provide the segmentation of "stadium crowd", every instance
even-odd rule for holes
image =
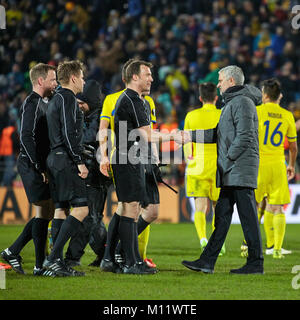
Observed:
[[[0,4],[6,8],[6,30],[0,30],[0,125],[1,139],[9,133],[13,143],[8,151],[0,148],[2,160],[2,185],[9,185],[15,177],[13,173],[4,179],[3,172],[13,171],[15,155],[18,151],[18,144],[15,136],[19,130],[20,106],[30,90],[29,69],[38,62],[54,65],[65,59],[80,59],[86,66],[85,78],[98,80],[102,85],[103,96],[122,89],[121,70],[123,63],[130,58],[139,58],[153,63],[154,80],[151,94],[156,104],[157,128],[183,128],[186,113],[200,104],[198,97],[198,84],[207,81],[217,84],[218,72],[224,65],[235,64],[242,68],[246,77],[246,82],[258,86],[267,78],[277,77],[282,84],[283,94],[281,106],[292,111],[296,120],[300,119],[300,57],[299,30],[293,29],[291,22],[293,1],[255,0],[251,1],[203,0],[130,0],[126,1],[112,0],[76,0],[72,1],[2,0]],[[171,167],[173,176],[171,182],[183,182],[184,168],[178,165]],[[5,128],[15,127],[15,135]],[[222,103],[220,98],[216,106],[221,107]]]

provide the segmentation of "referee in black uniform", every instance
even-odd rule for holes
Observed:
[[[65,262],[72,267],[80,264],[80,260],[88,243],[96,255],[96,259],[89,265],[99,267],[100,263],[103,258],[107,234],[106,228],[102,220],[108,187],[112,184],[112,180],[102,175],[99,169],[99,165],[96,159],[96,151],[98,144],[96,138],[99,128],[101,109],[101,85],[95,80],[91,79],[86,82],[84,88],[83,93],[77,95],[79,106],[83,113],[83,131],[82,140],[84,148],[84,160],[89,172],[88,176],[85,180],[87,189],[89,212],[88,216],[83,220],[82,227],[71,239],[67,250]]]
[[[121,244],[125,255],[125,265],[122,272],[128,274],[154,274],[156,270],[148,267],[144,262],[139,263],[140,258],[136,256],[138,251],[137,229],[136,224],[140,211],[142,203],[148,199],[147,194],[146,185],[145,166],[141,161],[141,155],[143,148],[150,142],[156,142],[160,140],[167,141],[174,139],[182,143],[182,134],[166,134],[152,131],[150,125],[150,115],[149,108],[146,104],[142,96],[144,92],[150,92],[151,84],[153,80],[151,72],[151,64],[144,61],[137,60],[128,65],[126,70],[127,82],[127,88],[121,95],[117,101],[115,111],[115,150],[112,161],[112,167],[113,175],[118,201],[122,203],[122,215],[115,214],[112,218],[110,224],[115,227],[109,228],[115,235],[115,237],[120,237]],[[117,272],[121,272],[115,262],[116,261],[103,259],[100,265],[101,269],[113,269]],[[101,172],[107,173],[109,164],[100,165]],[[134,132],[138,134],[135,140],[132,136],[133,131],[139,129]]]
[[[88,212],[86,185],[84,179],[88,176],[88,171],[83,161],[82,154],[83,150],[81,142],[82,132],[82,125],[79,121],[80,117],[77,115],[80,111],[76,97],[77,94],[83,91],[84,82],[83,75],[83,66],[81,62],[77,61],[70,61],[59,64],[57,71],[57,75],[61,88],[57,90],[51,101],[46,113],[47,119],[51,151],[47,159],[47,164],[49,171],[49,181],[51,194],[56,207],[60,209],[63,203],[65,207],[73,207],[71,214],[64,220],[59,231],[50,254],[43,264],[45,268],[56,273],[59,276],[81,276],[85,274],[77,271],[65,265],[62,259],[62,254],[64,246],[69,239],[74,235],[81,226],[82,220],[87,216]]]
[[[53,218],[54,207],[50,195],[49,187],[46,175],[46,159],[49,152],[49,142],[46,118],[47,103],[42,99],[52,96],[57,85],[55,67],[43,63],[39,63],[30,70],[30,78],[33,88],[32,92],[26,98],[21,108],[20,147],[20,153],[17,165],[25,190],[29,202],[35,205],[36,216],[27,223],[22,232],[15,242],[8,248],[1,252],[2,258],[9,263],[17,273],[25,274],[21,264],[21,258],[19,254],[25,245],[32,239],[35,246],[36,263],[33,271],[34,275],[52,275],[42,267],[45,256],[45,248],[47,236],[49,220]]]

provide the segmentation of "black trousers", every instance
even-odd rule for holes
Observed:
[[[91,186],[87,186],[87,188],[89,213],[87,217],[83,220],[82,225],[78,232],[70,240],[68,248],[66,254],[66,258],[72,260],[80,260],[80,259],[84,253],[84,249],[88,243],[97,256],[98,256],[102,259],[104,253],[107,236],[107,231],[105,226],[102,220],[103,216],[103,212],[107,195],[107,186],[103,185],[98,188]]]
[[[254,190],[250,188],[238,187],[221,187],[220,195],[215,208],[215,229],[210,238],[200,258],[201,261],[209,265],[213,268],[226,237],[231,223],[234,204],[236,204],[245,239],[248,246],[248,253],[247,264],[255,266],[263,266],[263,257],[261,235],[258,221],[255,197]]]

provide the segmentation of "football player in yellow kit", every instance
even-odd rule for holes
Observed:
[[[206,227],[206,216],[210,209],[210,199],[213,203],[213,211],[219,196],[220,189],[216,187],[217,155],[217,151],[216,144],[203,144],[190,142],[184,145],[184,154],[187,165],[186,172],[186,196],[195,198],[195,211],[194,222],[198,237],[200,241],[201,250],[207,245]],[[184,130],[209,129],[217,126],[221,114],[221,110],[216,108],[215,104],[218,98],[216,85],[212,83],[204,83],[199,85],[200,100],[203,104],[202,108],[191,111],[186,115],[185,121]],[[225,253],[225,245],[219,254],[221,255]],[[212,225],[214,230],[214,218]]]
[[[282,205],[290,203],[290,197],[288,185],[288,181],[294,177],[295,173],[295,166],[297,154],[297,135],[295,122],[293,114],[279,105],[280,100],[282,96],[280,84],[278,80],[273,78],[264,81],[262,90],[263,96],[263,104],[257,107],[257,111],[259,123],[259,142],[260,162],[258,178],[258,186],[255,192],[257,203],[260,203],[266,194],[267,200],[267,205],[264,214],[264,227],[266,234],[268,249],[273,246],[273,258],[283,258],[283,253],[289,253],[282,249],[282,245],[285,233],[286,221]],[[284,139],[286,135],[289,145],[289,158],[287,167],[285,164],[284,147]]]

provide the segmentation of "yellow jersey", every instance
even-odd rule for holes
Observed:
[[[186,195],[188,197],[207,197],[215,202],[218,199],[220,190],[216,186],[217,156],[217,148],[216,143],[211,144],[195,143],[189,143],[184,145],[184,153],[187,164],[185,179]],[[218,124],[221,113],[221,110],[217,109],[215,105],[209,104],[204,104],[203,107],[192,111],[187,114],[185,121],[184,130],[209,129],[215,128]]]
[[[218,124],[221,113],[221,110],[216,108],[216,106],[211,104],[204,104],[203,107],[189,112],[186,116],[184,126],[184,130],[209,129],[215,128]],[[216,157],[217,155],[217,150],[216,143],[209,144],[188,143],[184,145],[184,154],[186,159],[190,157],[194,158],[199,157],[211,157],[209,156]]]
[[[257,112],[259,124],[259,146],[260,160],[263,161],[271,157],[275,160],[279,160],[280,161],[284,160],[284,141],[286,136],[289,142],[293,142],[297,140],[297,134],[295,122],[293,114],[289,111],[281,107],[277,104],[273,103],[268,103],[257,106]]]

